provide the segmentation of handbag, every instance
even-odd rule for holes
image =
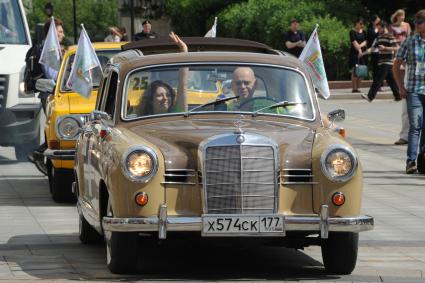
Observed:
[[[356,77],[358,77],[364,79],[364,78],[368,77],[368,69],[367,65],[360,64],[356,64],[355,67],[355,73]]]

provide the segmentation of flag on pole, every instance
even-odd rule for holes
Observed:
[[[54,20],[54,17],[51,17],[51,21],[50,25],[43,47],[40,58],[39,63],[45,65],[45,66],[55,70],[58,72],[60,68],[61,58],[61,49]]]
[[[81,25],[82,27],[76,53],[69,78],[66,84],[69,88],[87,98],[91,95],[92,87],[93,86],[92,73],[93,69],[99,67],[102,72],[101,65],[95,52],[88,35],[83,25]]]
[[[217,17],[215,17],[214,23],[210,30],[206,33],[204,37],[216,37],[217,20]]]
[[[312,78],[314,84],[319,90],[321,95],[326,99],[330,98],[330,93],[325,69],[322,55],[317,30],[318,26],[317,24],[307,43],[305,47],[299,57],[300,60],[304,62],[308,69]]]

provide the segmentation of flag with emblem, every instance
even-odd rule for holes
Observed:
[[[83,25],[82,24],[82,28],[79,39],[76,53],[73,64],[71,70],[69,78],[66,84],[72,90],[87,98],[91,95],[91,93],[93,86],[93,82],[92,73],[95,68],[100,68],[101,71],[101,65],[87,33]]]
[[[43,47],[39,61],[39,63],[57,71],[59,71],[60,67],[61,59],[61,49],[54,20],[52,16],[50,25]]]
[[[317,24],[307,43],[305,47],[299,57],[300,60],[304,62],[312,78],[313,82],[315,86],[319,91],[322,96],[326,99],[330,98],[330,93],[324,63],[320,46],[319,38],[317,32],[318,26]]]

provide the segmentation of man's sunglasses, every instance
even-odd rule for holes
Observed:
[[[243,85],[243,84],[247,86],[251,84],[251,81],[241,80],[237,81],[236,80],[236,85],[239,86]]]
[[[419,20],[414,20],[414,24],[417,25],[419,25],[425,23],[425,20],[421,20],[423,19]]]

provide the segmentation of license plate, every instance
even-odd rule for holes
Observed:
[[[245,236],[280,236],[285,235],[284,222],[284,217],[280,215],[237,215],[239,216],[231,215],[202,215],[202,221],[203,227],[202,232],[203,236]]]

